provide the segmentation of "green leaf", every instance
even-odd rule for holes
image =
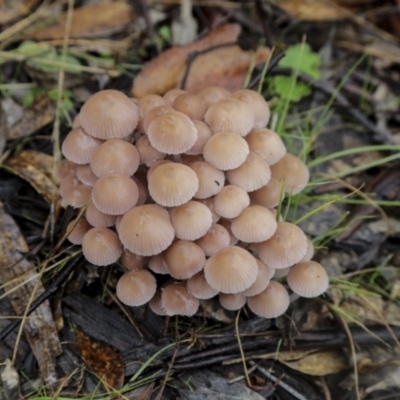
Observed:
[[[274,90],[280,97],[284,99],[288,99],[291,101],[296,102],[307,96],[311,93],[311,88],[306,84],[297,80],[293,86],[293,77],[277,76],[272,79],[272,83]]]

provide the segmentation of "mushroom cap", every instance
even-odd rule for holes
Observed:
[[[228,246],[215,253],[208,259],[204,268],[205,277],[209,285],[220,292],[233,294],[241,292],[249,288],[255,282],[258,272],[258,266],[255,258],[246,250],[240,247],[234,246]]]
[[[138,194],[139,192],[138,199],[136,205],[137,207],[146,203],[149,196],[148,190],[147,187],[147,183],[146,181],[146,185],[140,180],[134,176],[130,178],[136,183],[136,184],[138,188]]]
[[[188,279],[186,285],[188,290],[195,298],[204,300],[209,299],[213,297],[218,294],[218,290],[213,289],[207,282],[204,275],[203,270]]]
[[[257,315],[266,318],[275,318],[285,313],[289,306],[290,302],[289,295],[285,287],[278,282],[274,281],[271,281],[265,290],[256,296],[248,297],[247,302],[250,309]]]
[[[252,205],[257,205],[262,206],[266,208],[273,208],[278,206],[281,199],[281,192],[282,194],[282,201],[284,196],[284,191],[282,187],[283,183],[279,181],[272,176],[268,184],[257,190],[249,193],[250,201]]]
[[[286,222],[278,222],[276,231],[273,236],[268,240],[259,244],[258,249],[260,259],[267,265],[273,268],[278,269],[289,267],[300,261],[304,256],[307,250],[307,239],[303,231],[296,225]]]
[[[232,220],[228,219],[221,218],[218,222],[218,224],[224,227],[228,232],[230,236],[230,241],[229,245],[233,246],[236,245],[239,241],[239,239],[235,237],[231,230],[231,221]]]
[[[90,164],[92,170],[97,177],[101,177],[107,174],[116,172],[131,176],[136,172],[139,166],[140,158],[139,152],[134,145],[126,141],[119,139],[112,139],[105,142],[97,148],[92,157]]]
[[[172,316],[176,315],[187,316],[193,316],[197,311],[199,307],[199,300],[192,296],[188,291],[185,284],[181,283],[173,283],[162,289],[161,302],[162,307],[165,311],[167,315]]]
[[[323,266],[315,261],[305,261],[299,263],[292,267],[287,276],[287,282],[292,291],[302,297],[310,298],[319,296],[327,290],[329,286],[329,278]]]
[[[172,163],[172,161],[168,159],[164,159],[162,160],[158,160],[153,163],[150,167],[147,172],[147,182],[150,178],[150,177],[156,168],[161,165],[169,163]]]
[[[201,91],[196,95],[202,99],[207,109],[212,105],[221,100],[225,98],[231,97],[231,93],[226,89],[218,86],[210,86],[201,90]]]
[[[62,198],[61,204],[64,208],[68,206],[75,208],[79,208],[83,206],[90,198],[92,192],[92,188],[85,185],[79,184],[72,187],[69,192],[65,194]]]
[[[174,207],[185,203],[192,199],[199,187],[199,181],[194,171],[190,167],[176,163],[168,163],[159,166],[155,169],[149,178],[148,185],[150,195],[156,203],[168,207]]]
[[[72,161],[77,164],[86,164],[90,163],[90,161],[95,151],[103,142],[103,141],[96,138],[92,137],[85,133],[82,128],[76,128],[69,132],[61,146],[62,153],[68,160]]]
[[[162,307],[161,302],[161,297],[162,293],[161,289],[157,289],[157,290],[153,297],[149,302],[149,308],[156,314],[161,316],[165,316],[166,315],[165,311]]]
[[[193,120],[193,124],[194,124],[197,130],[197,137],[196,141],[192,147],[188,150],[187,149],[186,154],[191,155],[200,155],[203,153],[203,149],[205,145],[208,140],[212,135],[213,134],[211,130],[205,122],[198,120]]]
[[[126,212],[119,223],[118,232],[122,243],[127,249],[136,254],[146,256],[150,256],[158,254],[165,250],[172,242],[174,238],[174,230],[169,218],[169,214],[165,209],[158,205],[152,204],[148,204],[132,208]]]
[[[152,146],[161,152],[168,154],[178,154],[183,153],[190,149],[195,143],[197,139],[197,130],[195,126],[188,116],[178,111],[174,111],[160,116],[154,119],[150,124],[146,133]]]
[[[162,115],[170,113],[174,111],[174,110],[171,106],[167,105],[162,105],[153,108],[145,113],[143,117],[143,131],[147,133],[150,123],[156,118]]]
[[[180,95],[174,100],[173,104],[173,108],[178,111],[182,112],[192,119],[201,120],[203,119],[206,111],[206,107],[204,101],[199,97],[193,94],[186,93]]]
[[[143,116],[152,109],[159,106],[165,106],[169,105],[166,99],[158,95],[154,94],[149,94],[142,97],[138,100],[138,105],[140,112]]]
[[[277,228],[277,223],[274,214],[269,210],[261,206],[253,205],[255,206],[250,206],[243,211],[239,216],[232,220],[231,226],[232,234],[240,240],[249,243],[259,243],[270,239],[274,234]]]
[[[121,302],[129,306],[140,306],[145,304],[151,300],[155,294],[157,289],[157,283],[155,277],[147,270],[139,269],[141,270],[129,271],[122,275],[117,284],[116,291],[117,296]]]
[[[159,151],[152,146],[147,136],[143,135],[137,140],[135,145],[140,155],[140,164],[145,164],[148,168],[156,161],[164,159],[166,155],[165,153]]]
[[[314,256],[314,246],[310,239],[307,236],[307,249],[306,253],[302,259],[300,260],[301,262],[306,261],[310,261]]]
[[[273,277],[274,280],[278,280],[286,276],[288,276],[287,275],[291,269],[291,267],[286,267],[288,268],[276,269],[275,270]]]
[[[60,163],[57,169],[57,178],[61,181],[65,178],[70,174],[76,172],[78,166],[79,165],[67,159],[63,159]]]
[[[265,129],[254,129],[247,135],[245,139],[249,146],[250,150],[254,152],[263,158],[270,166],[278,162],[286,153],[286,148],[280,136],[276,133],[268,129],[264,128]]]
[[[233,311],[241,309],[246,303],[246,297],[240,293],[234,294],[219,293],[219,301],[223,308],[224,308],[228,310]]]
[[[79,112],[75,117],[73,121],[72,129],[73,127],[73,129],[77,128],[81,126],[81,124]]]
[[[85,218],[80,218],[80,220],[75,224],[75,220],[73,220],[68,224],[67,229],[67,234],[70,230],[70,232],[67,238],[70,243],[79,245],[83,243],[82,242],[83,237],[92,227]],[[75,225],[73,228],[74,223]]]
[[[120,263],[127,269],[132,271],[141,269],[146,265],[149,260],[149,258],[147,257],[141,256],[131,252],[127,249],[124,249],[121,256]]]
[[[244,163],[238,167],[234,169],[227,171],[227,178],[231,184],[236,184],[234,185],[240,186],[248,192],[251,192],[259,189],[268,184],[271,178],[271,173],[270,168],[265,160],[254,152],[250,151],[250,152]]]
[[[165,251],[161,253],[153,256],[149,259],[149,269],[155,273],[163,275],[169,274],[168,267],[166,263],[165,256]]]
[[[250,199],[248,194],[242,187],[234,185],[226,185],[214,198],[214,209],[221,217],[226,218],[236,218],[248,207],[250,203]]]
[[[82,107],[80,114],[80,120],[83,128],[90,136],[101,139],[122,138],[132,133],[137,126],[139,119],[139,109],[126,95],[121,92],[114,90],[103,90],[95,94],[88,99]]]
[[[229,246],[230,242],[230,237],[229,233],[226,228],[221,225],[217,224],[212,224],[211,228],[208,230],[206,234],[195,242],[205,251],[206,256],[210,256],[218,251],[223,248]]]
[[[117,234],[109,228],[93,228],[84,235],[82,242],[82,252],[86,259],[91,263],[98,266],[106,266],[115,263],[120,257],[122,253],[122,246]]]
[[[76,175],[79,180],[84,184],[92,187],[97,180],[98,178],[93,172],[89,164],[84,164],[86,165],[79,165],[76,169]]]
[[[163,97],[167,102],[170,105],[172,105],[175,100],[179,95],[187,93],[185,90],[177,89],[171,89],[164,94]]]
[[[182,240],[176,240],[165,252],[165,259],[169,273],[173,278],[183,280],[191,277],[202,270],[206,262],[206,258],[203,249],[194,242]]]
[[[297,157],[287,152],[284,157],[280,159],[277,163],[271,166],[271,172],[273,177],[280,181],[284,181],[284,187],[286,192],[290,192],[294,195],[302,191],[307,185],[309,181],[310,176],[309,171],[306,165]]]
[[[245,103],[233,98],[225,98],[213,104],[207,110],[204,119],[214,133],[225,132],[232,132],[244,137],[250,132],[254,125],[254,114],[250,106]]]
[[[213,196],[209,198],[203,199],[197,199],[197,201],[207,206],[211,212],[212,216],[212,221],[214,224],[218,222],[221,217],[219,214],[217,214],[214,208]]]
[[[170,212],[171,222],[174,228],[176,237],[183,240],[195,240],[205,235],[212,225],[212,216],[211,212],[207,206],[197,201],[189,201],[189,202],[174,208]]]
[[[254,126],[257,128],[264,128],[268,122],[270,117],[270,110],[267,101],[257,92],[253,90],[244,89],[234,92],[231,97],[234,98],[243,102],[244,102],[250,106],[254,114]]]
[[[223,132],[212,135],[203,148],[203,156],[206,161],[216,168],[223,170],[228,170],[236,168],[243,164],[245,162],[250,151],[246,141],[241,137],[234,133]]]
[[[92,203],[90,203],[87,208],[85,214],[86,218],[90,224],[94,227],[111,227],[115,224],[117,216],[116,215],[112,215],[106,214],[97,209],[95,205]]]
[[[82,184],[82,183],[77,177],[75,173],[70,173],[72,174],[67,175],[62,181],[60,185],[60,193],[61,197],[65,197],[73,188],[74,187]]]
[[[240,293],[241,294],[246,297],[253,296],[260,294],[269,285],[270,281],[274,274],[275,270],[267,266],[258,259],[256,258],[257,263],[258,267],[258,272],[257,277],[254,283],[247,289]]]
[[[128,176],[120,173],[110,173],[99,178],[94,185],[92,191],[92,200],[97,209],[105,214],[114,215],[119,215],[123,214],[132,207],[136,205],[139,195],[137,184]]]
[[[190,164],[190,168],[194,171],[198,179],[199,185],[198,189],[195,194],[194,197],[198,199],[202,199],[206,198],[211,197],[220,192],[224,186],[225,181],[225,177],[224,172],[214,167],[205,161],[196,161]]]

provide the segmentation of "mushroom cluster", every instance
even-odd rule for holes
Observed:
[[[154,312],[161,315],[194,315],[201,299],[208,299],[218,295],[221,305],[228,310],[236,310],[247,304],[255,314],[269,318],[284,314],[289,304],[288,290],[275,279],[286,275],[289,288],[299,296],[316,297],[328,288],[328,276],[321,265],[311,260],[314,251],[312,244],[298,226],[281,220],[276,209],[284,193],[297,194],[308,184],[309,170],[300,159],[288,153],[279,135],[265,127],[270,115],[268,104],[256,91],[242,90],[232,93],[220,87],[209,87],[194,95],[174,88],[163,96],[147,95],[139,99],[129,98],[116,90],[104,90],[93,95],[83,106],[62,146],[62,152],[65,157],[59,168],[61,202],[63,207],[71,206],[76,209],[87,206],[84,217],[70,223],[68,240],[73,243],[82,245],[83,254],[90,263],[101,267],[118,262],[126,269],[116,287],[118,299],[130,306],[140,306],[147,303]]]

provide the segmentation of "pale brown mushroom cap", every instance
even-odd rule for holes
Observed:
[[[152,121],[149,126],[146,133],[152,146],[159,151],[168,154],[178,154],[183,153],[190,149],[195,143],[197,139],[197,130],[195,126],[188,116],[178,111],[175,111],[170,113],[159,116]]]
[[[270,209],[278,206],[282,195],[282,201],[285,193],[282,187],[283,183],[279,181],[272,176],[268,184],[257,190],[249,193],[250,201],[252,205],[259,205]]]
[[[224,186],[225,181],[225,177],[224,172],[214,167],[205,161],[196,161],[190,164],[190,168],[194,171],[198,179],[199,185],[198,189],[195,194],[194,197],[198,199],[202,199],[214,196],[222,190]]]
[[[164,159],[162,160],[158,160],[153,163],[150,167],[147,172],[147,182],[150,178],[150,177],[156,168],[161,165],[169,163],[172,163],[172,161],[168,159]]]
[[[179,89],[171,89],[164,94],[163,97],[167,102],[171,107],[176,98],[182,94],[188,93],[186,91]]]
[[[90,164],[92,170],[97,177],[101,177],[107,174],[114,173],[116,172],[131,176],[137,171],[140,161],[140,155],[135,146],[128,142],[120,139],[112,139],[105,142],[97,148],[92,157]]]
[[[138,100],[138,106],[142,115],[144,115],[149,111],[154,108],[160,106],[165,106],[169,105],[165,98],[155,94],[149,94],[142,97]]]
[[[140,306],[145,304],[151,300],[155,294],[157,289],[157,285],[156,280],[153,275],[149,271],[141,269],[142,270],[129,271],[122,275],[117,284],[116,291],[117,296],[121,302],[129,306]]]
[[[226,218],[236,218],[248,207],[250,203],[250,199],[248,194],[242,187],[234,185],[226,185],[214,198],[214,209],[221,217]]]
[[[146,185],[140,180],[134,176],[130,178],[136,183],[136,184],[138,188],[138,194],[139,192],[138,199],[136,205],[137,207],[146,203],[148,198],[149,198],[149,195],[147,187],[147,183],[146,181]]]
[[[258,272],[258,266],[256,260],[249,252],[242,248],[235,246],[229,246],[220,250],[211,256],[207,261],[204,270],[205,278],[211,287],[223,293],[238,293],[247,289],[255,282]]]
[[[81,124],[79,112],[75,117],[73,121],[72,129],[73,127],[73,129],[77,128],[81,126]]]
[[[164,159],[166,155],[165,153],[159,151],[152,146],[147,136],[143,135],[137,140],[135,145],[140,154],[140,164],[145,164],[148,168],[156,161]]]
[[[306,253],[302,259],[300,260],[301,262],[306,261],[311,261],[314,256],[314,246],[310,239],[307,236],[307,249]]]
[[[205,251],[206,256],[210,256],[218,251],[223,248],[229,246],[230,242],[230,236],[228,231],[221,225],[217,224],[213,224],[206,234],[197,240],[196,243]]]
[[[120,257],[122,253],[122,246],[117,234],[109,228],[93,228],[84,235],[82,242],[82,252],[86,259],[91,263],[98,266],[106,266],[115,263]]]
[[[76,128],[69,132],[63,143],[61,147],[62,153],[68,160],[72,161],[77,164],[86,164],[90,163],[90,161],[95,151],[103,142],[103,141],[88,135],[80,128]]]
[[[276,178],[279,181],[284,181],[285,191],[293,194],[294,195],[302,191],[307,185],[309,181],[310,176],[309,171],[306,165],[297,157],[289,153],[287,153],[282,159],[275,164],[271,166],[272,177]]]
[[[224,227],[228,232],[230,237],[230,241],[229,245],[233,246],[237,244],[239,241],[240,240],[233,235],[231,228],[231,221],[232,220],[228,219],[221,218],[218,222],[218,224]]]
[[[136,254],[146,256],[150,256],[158,254],[165,250],[172,242],[175,236],[173,227],[170,221],[168,212],[159,205],[151,204],[131,208],[122,218],[119,224],[118,231],[121,241],[127,249]]]
[[[85,214],[86,218],[90,224],[94,227],[111,227],[115,224],[117,216],[115,215],[111,215],[103,213],[99,210],[97,208],[93,203],[90,203],[87,208]]]
[[[275,270],[273,277],[274,280],[278,280],[286,276],[288,276],[287,275],[291,269],[291,267],[286,267],[288,268],[276,269]]]
[[[264,128],[265,129],[254,129],[247,135],[245,139],[249,146],[250,150],[254,152],[263,158],[270,166],[278,162],[286,153],[286,148],[280,136],[276,133],[268,129]]]
[[[246,303],[246,297],[241,294],[242,293],[232,294],[220,293],[219,296],[219,301],[222,307],[228,310],[233,311],[241,309]]]
[[[247,142],[241,137],[234,133],[223,132],[212,135],[205,145],[203,151],[203,156],[206,161],[216,168],[224,171],[236,168],[243,164],[245,162],[250,151]]]
[[[121,256],[120,261],[121,264],[127,269],[132,271],[141,269],[148,263],[149,259],[148,257],[141,256],[131,252],[127,249],[124,249]]]
[[[286,222],[279,222],[276,230],[273,236],[268,240],[259,244],[258,249],[260,259],[267,265],[273,268],[278,269],[289,267],[300,261],[304,256],[307,250],[307,239],[303,231],[296,225]]]
[[[65,194],[62,198],[61,204],[64,208],[68,206],[75,208],[79,208],[83,206],[90,198],[92,192],[92,188],[83,184],[79,184],[72,187],[69,192]]]
[[[69,242],[73,243],[74,244],[82,244],[82,241],[84,236],[92,227],[85,218],[82,218],[75,224],[75,220],[73,220],[68,224],[67,229],[67,233],[71,230],[67,238]],[[75,225],[73,228],[74,223]]]
[[[173,108],[178,111],[182,112],[188,116],[189,118],[199,120],[203,120],[206,111],[206,107],[204,102],[201,98],[197,96],[192,94],[187,93],[179,95],[174,101],[173,104]]]
[[[257,92],[253,90],[244,89],[234,92],[231,97],[241,101],[242,101],[248,104],[251,108],[254,114],[254,126],[257,128],[264,128],[268,122],[270,117],[270,110],[267,101]]]
[[[197,311],[199,307],[199,300],[190,294],[187,289],[185,284],[181,283],[173,283],[162,289],[161,302],[162,307],[165,311],[167,315],[172,316],[176,315],[187,316],[193,316]]]
[[[76,169],[76,174],[78,179],[84,184],[92,187],[97,180],[98,178],[93,172],[89,164],[84,164],[86,165],[79,165]]]
[[[101,139],[122,138],[132,133],[137,126],[139,119],[139,109],[126,95],[121,92],[114,90],[103,90],[95,94],[86,101],[80,112],[80,120],[83,128],[90,136]]]
[[[197,201],[207,206],[211,212],[212,216],[212,223],[214,224],[218,222],[221,217],[219,214],[217,214],[214,208],[213,196],[209,198],[203,199],[197,199]]]
[[[165,316],[166,314],[165,310],[162,308],[161,301],[161,297],[162,293],[161,289],[157,289],[157,290],[153,297],[149,302],[149,308],[156,314],[161,316]]]
[[[191,155],[202,155],[205,144],[212,135],[213,134],[211,130],[205,122],[197,120],[193,120],[193,124],[194,124],[197,130],[197,138],[195,143],[190,149],[186,151],[186,154]]]
[[[199,187],[199,181],[194,171],[190,167],[176,163],[168,163],[159,166],[155,169],[149,178],[148,185],[150,195],[156,203],[168,207],[174,207],[185,203],[192,199]]]
[[[136,205],[139,194],[137,185],[129,176],[119,173],[112,173],[103,176],[97,180],[92,189],[92,200],[97,209],[105,214],[114,215],[119,215],[123,214],[132,207]]]
[[[70,173],[72,174],[67,175],[62,181],[60,185],[60,193],[61,197],[65,197],[72,189],[74,187],[82,184],[82,183],[77,177],[75,173]]]
[[[227,98],[231,96],[231,93],[226,89],[221,87],[215,86],[210,86],[201,90],[201,91],[196,95],[202,99],[207,109],[212,105],[221,100]]]
[[[246,297],[253,296],[260,294],[269,285],[270,281],[274,274],[275,270],[267,266],[258,259],[256,258],[257,263],[258,267],[258,272],[257,277],[255,281],[249,288],[242,292],[240,294]]]
[[[254,125],[254,114],[251,108],[245,103],[233,98],[227,98],[219,101],[208,108],[206,113],[204,119],[214,133],[225,132],[232,132],[244,137],[250,132]]]
[[[149,269],[155,273],[163,275],[169,274],[168,267],[166,263],[165,256],[165,251],[161,253],[153,256],[149,259]]]
[[[204,275],[203,270],[187,280],[186,284],[188,290],[195,298],[204,300],[209,299],[213,297],[218,294],[218,290],[213,289],[207,282]]]
[[[206,258],[203,249],[194,242],[182,240],[176,240],[165,252],[165,259],[169,273],[173,278],[183,280],[191,277],[202,270],[206,262]]]
[[[143,119],[143,131],[147,133],[149,125],[150,125],[153,120],[162,115],[170,113],[174,111],[174,110],[175,109],[170,106],[166,105],[162,105],[151,109],[144,114]]]
[[[189,202],[174,208],[170,212],[171,222],[174,228],[176,237],[179,239],[192,241],[204,236],[211,227],[212,223],[212,215],[210,209],[205,205],[196,201],[189,201]]]
[[[78,166],[79,165],[67,159],[63,159],[60,163],[57,169],[57,178],[61,181],[65,178],[70,174],[76,172]]]
[[[237,168],[229,170],[226,176],[230,183],[241,187],[248,192],[251,192],[259,189],[268,184],[271,178],[271,172],[269,166],[264,159],[255,153],[251,151],[250,152],[244,163]]]
[[[191,155],[183,154],[179,157],[181,157],[181,161],[180,162],[185,165],[189,166],[194,162],[200,161],[204,161],[204,158],[199,155]]]
[[[257,295],[252,297],[248,297],[247,302],[250,309],[257,315],[266,318],[275,318],[280,316],[284,314],[288,308],[290,303],[289,295],[285,287],[278,282],[272,280],[264,291]]]
[[[327,290],[329,286],[329,278],[323,266],[317,262],[311,261],[304,261],[306,262],[301,262],[292,267],[287,276],[287,282],[292,291],[302,297],[310,298],[319,296]]]
[[[274,234],[277,228],[276,218],[270,210],[260,206],[254,205],[255,206],[250,206],[243,211],[239,216],[232,220],[231,229],[236,238],[244,242],[251,243],[259,243],[270,239]]]

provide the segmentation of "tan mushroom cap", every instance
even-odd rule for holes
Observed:
[[[119,224],[118,231],[121,241],[127,249],[136,254],[146,256],[150,256],[158,254],[165,250],[172,242],[175,236],[173,227],[170,221],[168,212],[159,205],[151,204],[131,208],[122,218]]]
[[[79,165],[76,169],[76,174],[78,179],[84,184],[92,187],[97,180],[98,178],[93,172],[89,164],[84,164],[86,165]]]
[[[245,103],[233,98],[227,98],[219,101],[208,108],[204,118],[206,122],[214,133],[225,132],[232,132],[244,137],[250,132],[254,125],[254,114],[251,108]]]
[[[103,213],[99,210],[96,207],[93,203],[90,203],[87,208],[85,214],[86,218],[90,224],[94,227],[111,227],[115,224],[117,216],[115,215],[111,215]]]
[[[103,141],[95,138],[88,135],[80,128],[76,128],[69,132],[63,143],[61,147],[62,153],[68,160],[72,161],[77,164],[88,164],[90,161],[95,151],[103,142]]]
[[[169,273],[173,278],[183,280],[191,277],[202,270],[206,262],[206,258],[203,249],[194,242],[182,240],[176,240],[165,252],[165,259]]]
[[[156,107],[165,105],[169,105],[167,101],[165,99],[158,95],[154,94],[149,94],[144,96],[138,100],[139,116],[140,116],[138,126],[137,128],[139,132],[144,133],[144,126],[143,128],[144,119],[145,115],[152,109]]]
[[[280,316],[284,314],[288,308],[290,303],[289,295],[285,287],[278,282],[272,280],[264,291],[257,295],[252,297],[248,297],[247,302],[250,309],[257,315],[266,318],[275,318]]]
[[[186,151],[186,154],[191,155],[199,155],[203,153],[203,150],[205,145],[208,140],[212,135],[213,134],[211,130],[205,122],[198,120],[193,120],[193,124],[194,124],[197,130],[197,138],[195,143],[190,149]]]
[[[203,159],[200,155],[191,155],[183,154],[179,157],[181,157],[181,161],[180,162],[185,165],[189,166],[194,162],[200,161],[204,161],[204,157]]]
[[[197,199],[197,201],[207,206],[211,212],[212,216],[212,223],[214,224],[218,222],[221,217],[219,214],[217,214],[214,208],[214,204],[213,197],[209,197],[211,198],[201,199]]]
[[[80,120],[83,128],[90,136],[101,139],[122,138],[132,133],[137,126],[139,119],[139,109],[126,95],[121,92],[114,90],[103,90],[95,94],[86,101],[80,112]]]
[[[74,187],[82,184],[82,183],[77,177],[75,173],[70,173],[72,174],[67,175],[62,181],[60,185],[60,196],[65,197],[73,188]]]
[[[301,262],[306,261],[310,261],[314,256],[314,246],[310,239],[307,236],[307,249],[306,253],[302,259],[300,260]]]
[[[230,242],[230,237],[229,233],[226,228],[221,225],[217,224],[213,224],[206,234],[195,242],[205,251],[206,256],[210,256],[225,247],[229,246]]]
[[[80,219],[77,223],[74,219],[68,224],[67,229],[67,233],[70,232],[67,238],[69,242],[73,243],[74,244],[82,244],[82,240],[84,236],[92,227],[85,218],[80,218]]]
[[[154,148],[161,152],[168,154],[178,154],[183,153],[190,149],[195,143],[197,139],[197,130],[195,126],[188,116],[178,111],[176,111],[162,115],[154,119],[150,124],[146,132],[150,142]]]
[[[258,259],[256,258],[257,263],[258,267],[258,272],[257,277],[255,281],[249,288],[242,292],[240,294],[246,297],[253,296],[260,294],[269,284],[275,272],[274,269],[267,266]]]
[[[81,122],[79,112],[75,117],[73,121],[72,129],[73,127],[73,129],[77,128],[81,126]]]
[[[161,165],[169,163],[172,163],[173,161],[168,159],[164,159],[162,160],[158,160],[153,163],[150,167],[147,172],[147,182],[150,178],[150,177],[156,168]]]
[[[65,178],[70,174],[72,173],[76,173],[77,168],[78,166],[79,165],[67,159],[63,159],[60,163],[57,169],[57,178],[61,181]]]
[[[79,184],[72,187],[69,192],[65,194],[62,198],[61,204],[64,208],[68,206],[75,208],[79,208],[83,206],[90,198],[92,192],[92,188],[85,185]]]
[[[155,294],[157,289],[157,285],[155,277],[149,271],[141,269],[142,270],[129,271],[122,275],[117,284],[116,291],[117,296],[121,302],[129,306],[140,306],[145,304],[151,300]]]
[[[151,110],[147,111],[145,115],[143,117],[143,128],[144,132],[147,132],[149,126],[153,120],[162,115],[170,113],[174,111],[174,110],[175,109],[168,105],[162,105],[151,109]]]
[[[165,153],[159,151],[152,146],[147,136],[145,135],[139,138],[136,142],[136,147],[139,152],[140,156],[140,164],[145,164],[148,168],[156,161],[164,159],[166,155]]]
[[[286,153],[286,148],[280,136],[276,133],[268,129],[264,128],[265,129],[254,129],[247,135],[245,139],[249,146],[250,150],[254,152],[263,158],[270,166],[277,163],[281,159],[283,158]]]
[[[163,275],[169,274],[168,267],[166,263],[165,256],[165,251],[161,253],[153,256],[149,259],[149,269],[155,273]]]
[[[206,198],[211,197],[220,192],[224,186],[225,181],[225,177],[224,172],[214,167],[205,161],[196,161],[190,164],[190,168],[194,171],[198,179],[199,185],[198,189],[195,194],[194,197],[198,199],[202,199]]]
[[[97,148],[92,157],[90,164],[92,170],[97,177],[101,177],[107,174],[114,173],[116,172],[131,176],[137,171],[140,161],[140,155],[135,146],[128,142],[120,139],[112,139],[105,142]]]
[[[230,241],[229,245],[233,246],[237,244],[239,241],[239,239],[235,237],[231,230],[231,221],[232,220],[228,219],[221,218],[218,222],[218,224],[224,227],[228,232],[230,237]]]
[[[291,269],[291,267],[286,267],[288,268],[276,269],[275,270],[273,277],[274,280],[278,280],[282,278],[287,276]]]
[[[199,307],[199,300],[192,296],[188,291],[185,284],[181,283],[173,283],[162,289],[161,302],[162,307],[165,311],[167,315],[172,316],[176,315],[187,316],[193,316],[197,311]]]
[[[207,109],[212,105],[221,100],[225,98],[231,97],[231,93],[226,89],[221,87],[215,86],[210,86],[201,90],[201,91],[196,95],[202,99]]]
[[[275,164],[271,166],[271,172],[273,177],[280,181],[284,181],[285,191],[294,194],[301,192],[307,185],[309,181],[310,176],[309,171],[306,165],[297,157],[289,153],[287,153],[282,159]]]
[[[223,132],[212,135],[203,148],[203,153],[204,159],[213,166],[221,170],[228,170],[236,168],[243,164],[245,162],[250,151],[247,142],[241,137],[234,133]]]
[[[137,185],[129,176],[119,173],[110,173],[99,178],[94,185],[92,191],[92,200],[97,209],[102,212],[111,215],[119,215],[123,214],[132,207],[136,205],[138,199],[139,193]]]
[[[264,128],[268,122],[270,117],[270,110],[267,101],[257,92],[253,90],[244,89],[234,92],[231,97],[239,100],[248,104],[251,108],[254,114],[254,126],[257,128]]]
[[[281,186],[284,184],[273,177],[272,176],[268,184],[257,190],[249,193],[250,201],[252,205],[257,205],[262,206],[266,208],[273,208],[278,206],[282,195],[282,201],[284,197],[284,188]]]
[[[192,94],[187,93],[179,95],[174,101],[173,104],[173,108],[178,111],[182,112],[188,116],[189,118],[199,120],[203,120],[206,111],[206,107],[204,102],[201,98],[197,96]]]
[[[204,268],[205,277],[210,286],[220,292],[233,294],[241,292],[249,288],[256,280],[258,272],[258,266],[255,258],[247,251],[241,247],[233,246],[229,246],[220,250],[214,254],[208,259]]]
[[[246,297],[241,294],[242,293],[232,294],[220,293],[219,296],[219,301],[222,307],[228,310],[233,311],[241,309],[246,303]]]
[[[188,93],[184,90],[178,89],[171,89],[164,94],[163,97],[167,102],[171,107],[176,98],[182,94]]]
[[[210,209],[205,205],[196,201],[189,201],[189,202],[174,208],[170,212],[171,222],[174,228],[176,237],[179,239],[192,241],[204,236],[211,227],[212,223],[212,215]]]
[[[133,176],[134,177],[131,177],[136,184],[138,188],[138,194],[139,192],[138,199],[136,205],[137,207],[146,203],[149,197],[149,195],[147,187],[147,183],[146,181],[146,185],[140,180],[137,178]]]
[[[149,308],[156,314],[161,316],[165,316],[166,314],[164,309],[162,308],[161,301],[162,292],[161,289],[157,289],[157,290],[153,297],[149,302]]]
[[[289,286],[293,291],[295,293],[303,297],[310,298],[319,296],[327,290],[329,286],[329,278],[323,266],[315,261],[304,261],[306,262],[301,262],[292,267],[287,276],[287,282]]]
[[[307,250],[307,239],[303,231],[296,225],[286,222],[279,222],[276,230],[273,236],[268,240],[259,244],[258,249],[260,259],[267,265],[273,268],[278,269],[289,267],[300,261],[304,256]]]
[[[213,297],[218,294],[218,290],[213,289],[207,282],[204,275],[203,270],[187,280],[186,284],[188,290],[195,298],[204,300],[209,299]]]
[[[227,171],[227,178],[231,184],[234,184],[241,187],[247,191],[247,192],[251,192],[259,189],[268,184],[271,178],[271,173],[270,168],[264,159],[255,153],[251,151],[248,156],[244,163],[237,168]]]
[[[239,216],[232,220],[231,229],[234,235],[240,240],[249,243],[259,243],[270,239],[274,234],[277,229],[277,223],[274,214],[269,210],[261,206],[253,205],[255,206],[250,206],[243,211]]]
[[[191,200],[197,191],[199,186],[199,182],[195,172],[190,167],[177,163],[169,163],[158,166],[149,177],[148,186],[150,195],[156,203],[168,207],[173,207],[181,205]]]
[[[109,228],[93,228],[84,235],[82,242],[82,252],[86,259],[91,263],[98,266],[106,266],[115,263],[120,257],[122,253],[122,246],[117,234]]]
[[[132,271],[141,269],[148,263],[149,259],[148,257],[141,256],[131,252],[127,249],[124,249],[121,256],[120,261],[121,264],[127,269]]]
[[[250,199],[248,194],[242,187],[234,185],[226,185],[214,198],[214,208],[217,213],[222,217],[227,218],[236,218],[248,207],[250,203]]]

